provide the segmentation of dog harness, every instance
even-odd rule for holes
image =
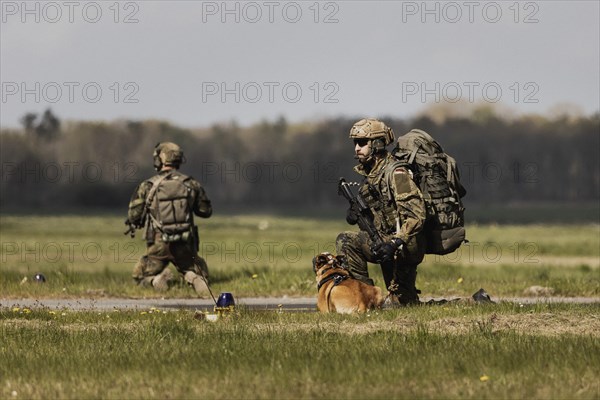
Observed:
[[[333,287],[338,285],[344,280],[349,278],[350,277],[345,270],[342,270],[347,273],[346,274],[341,274],[343,273],[336,272],[330,275],[329,275],[317,283],[317,291],[326,283],[332,280],[334,281]],[[323,272],[327,272],[331,269],[336,269],[333,267],[329,267]]]
[[[345,274],[339,272],[335,272],[329,275],[320,281],[317,285],[317,292],[325,284],[328,282],[333,281],[333,286],[332,284],[326,296],[327,308],[329,312],[331,312],[330,299],[331,293],[335,287],[345,280],[350,278],[350,276],[346,270],[341,268],[337,268],[332,266],[327,268],[324,272],[326,272],[332,269],[342,269]]]

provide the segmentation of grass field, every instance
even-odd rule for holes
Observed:
[[[182,283],[165,294],[133,286],[130,276],[132,268],[144,251],[145,245],[139,232],[135,240],[123,235],[124,226],[120,218],[63,216],[59,217],[23,217],[1,216],[0,287],[3,297],[77,297],[82,296],[147,297],[195,297],[195,293]],[[522,296],[529,286],[551,287],[556,296],[600,296],[600,226],[590,225],[472,225],[467,227],[467,236],[470,242],[453,254],[445,256],[428,256],[419,269],[417,284],[424,296],[441,297],[469,296],[483,286],[493,296]],[[353,228],[341,222],[267,216],[221,216],[201,221],[201,254],[208,260],[214,292],[230,291],[237,296],[315,296],[315,284],[311,266],[312,257],[323,250],[334,252],[335,238],[339,232]],[[37,271],[49,278],[44,285],[34,284],[31,279]],[[381,272],[373,265],[371,271],[377,284],[383,286]]]
[[[17,309],[0,311],[0,398],[333,398],[356,399],[422,398],[597,399],[599,394],[600,338],[599,305],[524,305],[505,304],[484,306],[448,304],[381,311],[351,316],[240,311],[214,323],[195,320],[191,311],[83,312]]]
[[[548,304],[524,305],[509,303],[482,305],[461,301],[438,305],[379,311],[349,316],[283,312],[255,312],[239,306],[233,314],[214,323],[194,319],[193,310],[91,311],[9,308],[0,309],[0,398],[347,398],[351,399],[444,398],[600,399],[600,304]],[[122,236],[122,220],[114,217],[29,217],[1,216],[0,297],[4,298],[195,297],[194,291],[182,284],[163,294],[134,286],[130,279],[131,269],[145,248],[141,240]],[[428,257],[420,267],[417,285],[427,297],[468,297],[482,286],[493,296],[523,296],[526,288],[536,285],[552,288],[556,296],[600,296],[600,228],[596,225],[517,226],[475,225],[467,227],[470,243],[449,257]],[[214,292],[231,291],[238,298],[248,296],[315,296],[316,290],[310,260],[322,250],[332,251],[336,233],[349,228],[344,223],[266,216],[213,217],[201,224],[202,254],[208,260]],[[46,284],[33,283],[32,276],[39,272],[47,276]],[[377,284],[382,285],[381,273],[374,265],[371,270]]]

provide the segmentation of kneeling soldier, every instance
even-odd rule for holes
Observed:
[[[350,137],[354,142],[355,157],[360,162],[353,170],[364,177],[359,192],[372,212],[376,229],[383,240],[379,246],[374,246],[366,231],[344,232],[338,235],[336,242],[337,252],[346,256],[349,268],[354,277],[370,285],[374,284],[368,273],[367,262],[377,263],[381,265],[385,284],[393,301],[404,305],[419,303],[418,291],[415,286],[418,265],[423,259],[425,252],[423,228],[426,216],[426,209],[422,194],[413,180],[411,171],[404,166],[387,151],[385,147],[394,142],[393,130],[377,119],[361,119],[350,129]],[[357,223],[357,211],[350,208],[347,215],[347,222],[353,225]]]
[[[194,223],[193,214],[206,219],[212,215],[211,203],[200,183],[194,179],[181,173],[178,169],[184,160],[183,152],[178,145],[168,142],[156,144],[153,156],[155,169],[159,172],[156,176],[144,181],[138,186],[130,200],[127,223],[139,229],[145,225],[147,246],[146,254],[140,259],[133,271],[133,280],[142,286],[151,286],[160,291],[168,289],[173,277],[168,267],[169,262],[172,262],[188,283],[201,295],[207,294],[208,269],[205,260],[197,254],[199,247],[198,231]]]

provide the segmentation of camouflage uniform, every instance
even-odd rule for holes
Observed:
[[[138,262],[133,271],[132,277],[138,284],[158,286],[152,282],[158,276],[168,267],[169,262],[173,263],[179,272],[184,275],[189,282],[187,273],[190,271],[196,274],[201,274],[208,278],[208,269],[205,260],[197,254],[198,248],[197,238],[190,236],[185,240],[174,242],[164,242],[159,231],[153,227],[151,220],[147,215],[145,236],[147,243],[147,252]],[[142,224],[142,220],[146,205],[146,200],[152,187],[155,177],[141,183],[133,194],[129,205],[128,218],[131,223],[138,226]],[[211,203],[200,183],[191,177],[184,182],[191,190],[192,211],[199,217],[206,218],[210,217],[212,213]],[[186,176],[175,170],[164,170],[158,173],[160,177],[168,174]]]
[[[397,237],[405,244],[393,260],[380,262],[385,283],[391,294],[397,296],[400,302],[406,304],[418,302],[418,291],[415,286],[418,265],[423,259],[425,252],[425,240],[423,230],[426,214],[426,209],[422,194],[412,178],[412,173],[392,156],[387,151],[383,151],[380,157],[375,158],[371,168],[368,171],[362,163],[353,168],[357,173],[365,177],[359,191],[373,213],[375,225],[385,243]],[[374,284],[368,273],[367,262],[375,263],[379,262],[371,250],[371,240],[365,231],[343,232],[336,238],[336,249],[338,253],[346,256],[349,269],[354,277],[370,285]]]

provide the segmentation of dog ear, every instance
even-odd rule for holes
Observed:
[[[315,256],[312,261],[313,266],[313,270],[316,274],[317,268],[317,266],[321,267],[322,266],[325,264],[327,264],[327,258],[322,254],[318,254],[320,255]]]
[[[347,259],[345,255],[337,255],[336,258],[337,262],[344,268],[348,267],[347,266]]]

